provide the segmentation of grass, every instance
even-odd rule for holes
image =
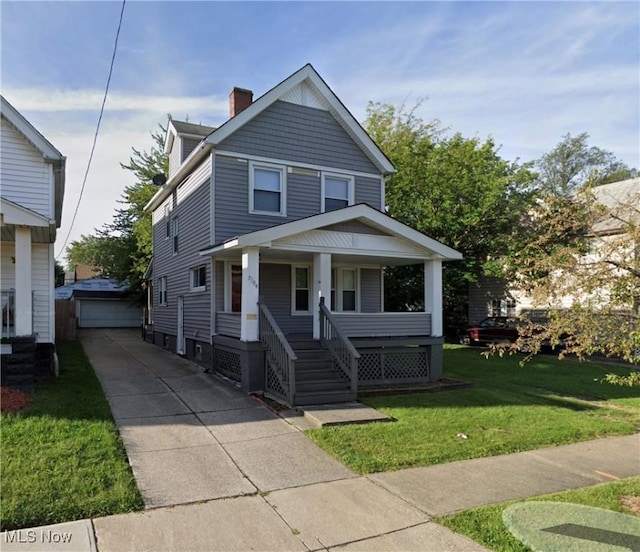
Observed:
[[[360,473],[385,471],[509,453],[609,436],[634,433],[640,424],[640,394],[637,388],[620,387],[600,382],[604,374],[617,371],[616,367],[579,364],[550,357],[541,357],[523,367],[518,364],[519,357],[485,359],[476,348],[453,348],[444,351],[445,376],[475,382],[473,388],[442,392],[366,398],[363,402],[391,416],[395,422],[332,427],[308,430],[309,437],[352,469]],[[459,433],[467,434],[467,439],[457,437]]]
[[[0,523],[2,530],[30,527],[141,509],[143,502],[130,469],[124,449],[100,384],[79,342],[59,342],[60,377],[54,381],[36,385],[30,406],[21,412],[1,415],[0,485],[2,500],[0,515]]]
[[[501,552],[526,552],[531,550],[509,533],[502,520],[502,513],[510,505],[520,501],[513,501],[496,505],[481,507],[441,518],[437,521],[458,533],[463,534],[485,546],[493,550]],[[625,506],[625,497],[640,497],[640,476],[622,480],[574,490],[561,492],[529,499],[535,501],[539,500],[574,503],[606,509],[632,515],[638,515],[638,510],[634,511]]]

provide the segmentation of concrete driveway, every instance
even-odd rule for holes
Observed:
[[[359,477],[310,441],[303,433],[223,378],[202,372],[201,368],[141,339],[137,330],[84,330],[79,337],[105,391],[147,509],[140,513],[111,516],[93,521],[99,551],[113,550],[323,550],[344,546],[349,550],[484,550],[479,545],[432,522],[427,514],[367,478]]]

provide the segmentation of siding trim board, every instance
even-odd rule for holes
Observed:
[[[227,150],[221,149],[215,149],[215,155],[222,158],[271,163],[279,165],[283,165],[292,170],[299,169],[320,172],[328,172],[345,176],[358,176],[366,178],[379,179],[381,174],[341,168],[332,166],[295,161],[280,158],[268,157]]]

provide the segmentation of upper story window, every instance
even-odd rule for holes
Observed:
[[[171,211],[170,206],[169,204],[166,204],[164,210],[165,232],[165,237],[168,238],[171,236],[171,224],[170,215]]]
[[[254,213],[282,216],[286,216],[286,172],[284,167],[279,166],[254,163],[249,163],[250,180],[249,201],[249,212]]]
[[[167,304],[167,276],[158,279],[159,300],[159,305],[166,306]]]
[[[348,176],[326,173],[322,173],[322,211],[325,212],[340,209],[354,204],[354,178]]]
[[[206,266],[204,265],[190,270],[190,291],[202,291],[206,290]]]

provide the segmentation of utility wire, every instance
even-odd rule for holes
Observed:
[[[89,157],[77,203],[75,208],[70,227],[59,254],[56,256],[56,260],[63,254],[73,228],[85,188],[93,157],[96,146],[100,128],[105,106],[108,95],[115,60],[118,46],[119,37],[121,29],[126,0],[123,0],[114,45],[110,66],[103,99],[97,124]]]

